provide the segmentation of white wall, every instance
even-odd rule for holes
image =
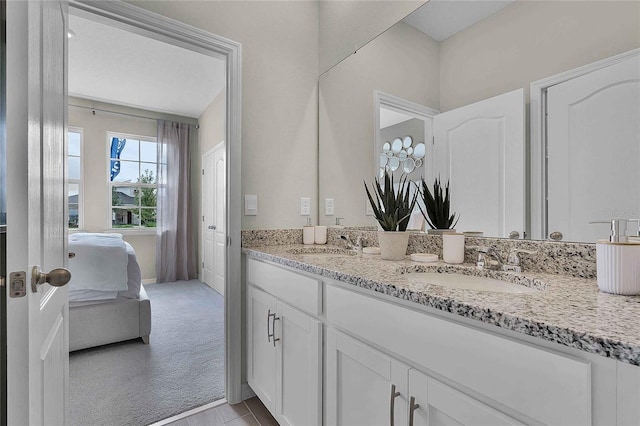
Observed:
[[[320,211],[320,224],[334,225],[336,216],[345,218],[343,224],[347,226],[376,225],[375,219],[371,216],[365,216],[366,198],[363,181],[372,182],[378,170],[374,166],[374,89],[437,109],[439,105],[439,78],[438,44],[423,33],[404,23],[396,25],[320,77],[320,128],[319,165]],[[334,198],[335,216],[324,216],[324,198]]]
[[[319,23],[317,2],[309,1],[134,1],[136,5],[201,29],[242,43],[243,52],[242,99],[242,194],[256,194],[258,198],[258,216],[243,216],[242,228],[277,228],[303,225],[307,220],[299,215],[301,195],[317,200],[317,125],[318,29]],[[315,201],[312,206],[312,217],[316,221]]]
[[[69,126],[83,128],[82,174],[83,190],[83,231],[92,232],[103,232],[110,227],[108,180],[107,132],[119,132],[138,135],[155,137],[157,133],[156,121],[152,120],[113,114],[96,111],[95,115],[88,109],[69,106]],[[153,230],[151,234],[143,235],[124,234],[124,239],[134,247],[141,267],[143,279],[154,279],[156,275],[155,268],[155,262],[156,238]],[[195,119],[164,114],[75,98],[69,98],[69,105],[84,105],[106,110],[133,114],[160,119],[167,119],[196,124]],[[124,229],[115,232],[127,233]]]
[[[319,54],[320,66],[320,74],[324,72],[359,49],[367,43],[426,2],[422,0],[415,1],[411,0],[394,1],[384,0],[373,1],[333,0],[320,0],[319,4],[320,38]]]
[[[640,47],[640,1],[525,1],[521,0],[503,9],[496,14],[443,41],[440,50],[441,75],[440,100],[441,110],[445,111],[519,88],[524,88],[527,104],[529,97],[529,84],[534,81],[636,48]]]

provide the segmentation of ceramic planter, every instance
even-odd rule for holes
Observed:
[[[386,231],[378,231],[378,239],[381,259],[386,260],[402,260],[406,255],[407,248],[408,246],[409,232]]]

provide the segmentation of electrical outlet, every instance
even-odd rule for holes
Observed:
[[[325,198],[325,216],[330,216],[334,215],[334,199],[332,198]]]
[[[300,214],[304,216],[309,216],[311,213],[311,199],[307,197],[302,197],[301,200],[301,207]]]

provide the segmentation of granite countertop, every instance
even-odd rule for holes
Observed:
[[[603,293],[598,290],[596,280],[560,275],[525,271],[521,274],[497,271],[478,271],[474,264],[448,265],[442,262],[434,263],[421,263],[410,261],[408,255],[404,261],[384,261],[377,255],[360,255],[304,254],[303,245],[279,245],[259,247],[244,247],[242,252],[251,257],[265,260],[434,308],[511,330],[635,365],[640,364],[640,296],[622,296]],[[467,275],[487,276],[536,288],[537,292],[516,294],[456,289],[417,282],[411,278],[411,271],[457,272]],[[339,247],[325,246],[309,246],[322,248],[317,250],[341,251]]]

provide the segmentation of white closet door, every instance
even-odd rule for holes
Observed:
[[[640,193],[637,186],[640,181],[640,89],[640,56],[635,56],[624,61],[551,87],[547,90],[547,141],[548,163],[547,168],[548,232],[561,231],[565,240],[592,242],[609,235],[609,224],[589,225],[590,221],[610,220],[614,218],[640,218]]]
[[[482,231],[487,236],[507,237],[511,231],[518,231],[522,237],[525,230],[525,158],[524,93],[522,88],[514,91],[446,112],[434,117],[434,166],[435,176],[440,176],[443,182],[450,181],[452,211],[459,213],[460,219],[455,229],[461,231]]]

